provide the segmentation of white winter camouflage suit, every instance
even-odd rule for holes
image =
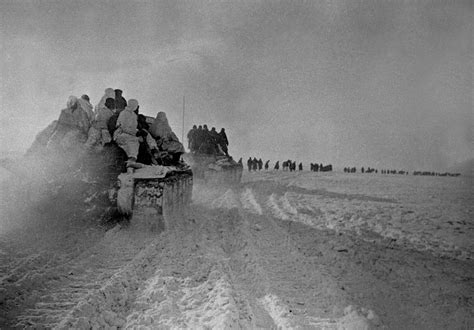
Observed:
[[[139,139],[136,135],[137,131],[138,131],[137,127],[138,123],[137,119],[137,115],[134,111],[138,108],[138,103],[135,99],[130,99],[127,106],[120,114],[117,120],[116,126],[117,128],[114,134],[114,139],[118,145],[120,147],[124,150],[129,158],[133,158],[137,159],[139,148]]]

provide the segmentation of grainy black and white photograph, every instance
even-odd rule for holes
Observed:
[[[0,329],[474,329],[474,171],[473,42],[474,2],[470,0],[0,0]]]

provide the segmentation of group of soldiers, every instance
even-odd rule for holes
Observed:
[[[247,167],[249,172],[254,171],[261,170],[263,169],[268,170],[270,166],[270,160],[267,160],[264,164],[262,160],[255,157],[250,157],[247,161]],[[300,162],[298,165],[296,161],[289,160],[281,162],[281,167],[283,171],[288,171],[292,172],[297,170],[299,171],[303,171],[303,163]],[[333,169],[331,164],[327,165],[320,164],[314,163],[310,163],[310,171],[320,172],[332,171]],[[277,161],[274,165],[273,170],[280,170],[280,161]],[[240,158],[239,163],[242,164],[242,158]]]
[[[210,131],[205,123],[204,125],[193,125],[192,129],[188,132],[187,136],[188,140],[188,147],[191,153],[210,154],[211,155],[218,154],[229,156],[228,151],[228,146],[229,144],[226,133],[223,127],[220,132],[217,132],[215,127],[212,127]]]
[[[63,109],[48,139],[47,146],[56,145],[66,150],[70,141],[82,143],[83,149],[87,151],[101,151],[107,144],[115,143],[125,152],[128,158],[126,164],[128,169],[141,167],[145,164],[166,165],[181,165],[180,157],[185,151],[183,146],[169,126],[165,112],[159,112],[155,119],[139,114],[139,102],[135,99],[125,100],[120,89],[107,88],[104,95],[94,109],[87,95],[82,95],[80,99],[71,95],[67,102],[67,108]]]
[[[291,171],[296,171],[297,165],[296,166],[296,161],[293,161],[289,159],[289,160],[282,162],[282,170],[284,171],[288,171],[293,172]],[[303,164],[301,163],[299,163],[298,168],[299,172],[303,170]]]
[[[430,171],[415,171],[414,170],[413,175],[438,176],[458,176],[461,174],[457,173],[452,173],[446,172],[442,173]],[[409,175],[409,171],[405,170],[387,169],[384,169],[380,170],[381,175],[382,174],[390,174],[405,175]],[[376,174],[380,172],[377,169],[369,167],[365,168],[361,166],[360,172],[363,173],[374,173]],[[344,167],[344,173],[357,173],[357,168],[355,167]]]
[[[310,166],[310,170],[316,172],[331,172],[333,169],[332,164],[324,165],[321,162],[320,164],[316,163],[311,163]]]
[[[381,174],[408,174],[408,172],[406,171],[388,170],[382,169],[381,172]],[[378,174],[378,169],[367,167],[368,168],[361,167],[360,172],[363,173],[369,173],[367,174],[374,173]],[[344,173],[357,173],[357,168],[355,167],[344,167]]]
[[[248,161],[247,159],[247,164],[248,170],[249,172],[253,170],[253,171],[262,170],[263,166],[265,169],[266,170],[268,170],[269,166],[269,160],[264,164],[261,158],[257,160],[256,158],[249,157]],[[239,162],[240,164],[242,161],[242,159],[240,159]]]
[[[256,159],[256,157],[250,157],[247,161],[247,167],[249,172],[253,170],[254,171],[261,170],[263,169],[268,170],[270,166],[270,160],[267,160],[264,164],[261,158],[260,159]],[[285,171],[296,171],[297,167],[296,162],[294,161],[288,160],[282,162],[282,170]],[[281,162],[277,161],[274,166],[273,170],[279,170],[280,168],[280,163]],[[299,163],[298,168],[299,172],[303,170],[303,164]],[[240,159],[238,163],[242,164],[242,159]]]

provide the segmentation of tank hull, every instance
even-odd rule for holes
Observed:
[[[194,174],[195,179],[206,184],[231,185],[240,184],[243,171],[243,166],[235,161],[230,157],[226,156],[221,156],[201,154],[192,154],[188,153],[184,157],[187,163],[189,163]]]
[[[160,231],[172,229],[175,225],[171,219],[172,215],[182,213],[191,201],[192,195],[193,176],[192,171],[161,166],[149,166],[142,169],[138,169],[133,173],[123,173],[118,176],[119,188],[117,194],[117,203],[118,211],[130,218],[130,226],[134,228],[153,231]]]

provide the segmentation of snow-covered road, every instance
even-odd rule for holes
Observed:
[[[418,248],[412,239],[394,241],[374,224],[387,220],[383,215],[408,220],[400,209],[400,205],[418,215],[419,210],[429,206],[429,200],[418,209],[406,203],[402,193],[395,189],[380,193],[384,186],[372,182],[372,191],[361,190],[362,179],[354,179],[335,174],[317,178],[307,174],[261,172],[244,175],[244,184],[235,188],[194,186],[193,203],[185,213],[173,215],[177,227],[159,234],[135,231],[125,226],[117,226],[105,232],[82,218],[79,210],[47,208],[33,220],[29,218],[25,225],[1,237],[0,327],[43,328],[286,328],[345,329],[385,328],[473,328],[474,265],[468,254],[454,254],[441,258],[436,248]],[[459,216],[471,211],[464,204]],[[392,228],[392,223],[382,228]]]

